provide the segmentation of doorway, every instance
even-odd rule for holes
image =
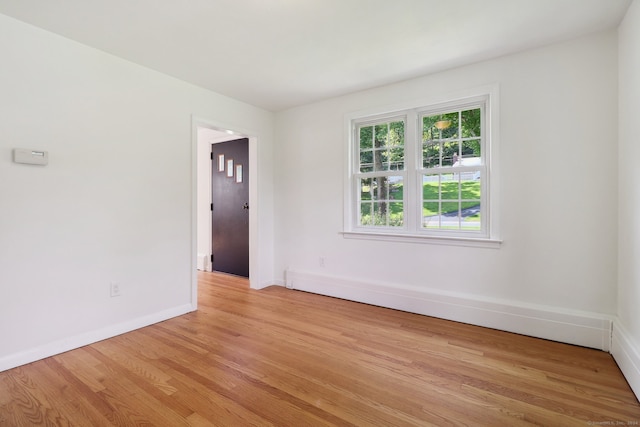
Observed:
[[[248,138],[249,154],[249,168],[243,168],[244,177],[249,187],[249,287],[260,290],[261,277],[260,258],[262,252],[259,248],[258,235],[258,221],[260,210],[258,199],[259,184],[257,179],[258,153],[258,141],[257,132],[249,129],[238,128],[226,123],[217,122],[192,116],[192,237],[191,305],[195,311],[198,305],[198,270],[205,271],[212,271],[210,259],[212,251],[212,212],[210,208],[212,192],[211,188],[212,180],[212,165],[211,156],[212,144],[243,138]]]
[[[211,199],[212,223],[212,251],[211,260],[212,270],[249,278],[249,142],[247,138],[233,140],[212,144],[211,159],[212,164],[211,171],[212,195]]]

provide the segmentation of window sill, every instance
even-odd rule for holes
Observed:
[[[344,238],[351,239],[371,240],[428,244],[487,248],[497,249],[501,247],[502,240],[487,238],[479,238],[452,236],[441,236],[425,235],[403,234],[393,233],[371,232],[363,232],[346,231],[341,233]]]

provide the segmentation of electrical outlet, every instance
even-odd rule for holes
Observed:
[[[121,287],[119,282],[111,282],[110,285],[110,296],[112,297],[116,297],[121,296]]]

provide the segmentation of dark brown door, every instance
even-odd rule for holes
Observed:
[[[213,270],[249,278],[249,195],[248,138],[220,143],[212,144],[212,262]]]

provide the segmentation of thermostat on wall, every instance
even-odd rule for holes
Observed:
[[[41,165],[48,165],[48,152],[36,150],[15,148],[13,151],[13,161],[16,163],[28,164]]]

